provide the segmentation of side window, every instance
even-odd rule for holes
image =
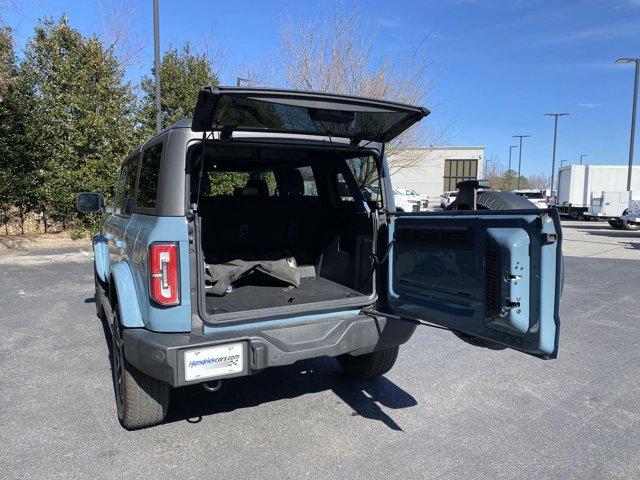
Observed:
[[[318,195],[317,187],[315,179],[312,168],[309,166],[305,166],[303,167],[298,167],[297,169],[300,173],[303,179],[304,185],[304,190],[303,195],[308,196],[317,197]]]
[[[274,196],[277,184],[273,170],[267,170],[259,173],[258,176],[259,179],[265,181],[268,187],[269,192],[269,196]]]
[[[144,208],[154,208],[156,204],[156,200],[163,143],[158,143],[143,152],[140,175],[138,185],[138,189],[137,206]]]
[[[245,172],[233,172],[213,171],[209,171],[209,177],[211,185],[210,195],[214,196],[227,195],[233,195],[235,188],[244,187],[249,179],[249,174]]]
[[[346,202],[354,202],[354,199],[350,191],[347,183],[342,173],[337,173],[337,182],[338,194],[341,201]]]
[[[116,197],[116,208],[118,212],[127,215],[131,214],[134,204],[135,187],[138,162],[138,156],[137,156],[127,158],[122,164],[118,186],[118,191]]]
[[[346,159],[346,163],[353,175],[366,201],[376,202],[381,201],[381,189],[377,166],[374,158],[370,156],[365,157],[359,157]],[[338,174],[338,191],[342,201],[354,201],[351,195],[342,174]],[[347,192],[346,196],[343,192]]]

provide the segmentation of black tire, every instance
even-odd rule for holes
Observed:
[[[118,307],[114,304],[114,323],[112,335],[112,368],[118,418],[123,427],[132,430],[156,425],[162,423],[166,415],[169,404],[170,386],[166,383],[151,377],[138,370],[125,359],[122,338],[122,328],[119,320]]]
[[[612,228],[617,229],[622,229],[623,227],[623,225],[622,220],[618,219],[614,219],[616,220],[608,220],[608,222]]]
[[[570,210],[568,214],[569,218],[573,220],[578,220],[580,216],[580,213],[576,210]]]
[[[369,379],[381,376],[387,373],[395,365],[399,350],[399,346],[356,356],[346,354],[336,357],[336,359],[343,370],[348,376],[358,379]]]
[[[478,193],[477,200],[478,209],[497,210],[509,210],[532,209],[538,208],[534,204],[527,199],[525,197],[507,192],[501,192],[486,191]]]

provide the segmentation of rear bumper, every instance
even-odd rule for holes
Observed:
[[[123,333],[125,356],[132,365],[148,375],[176,387],[203,382],[207,380],[185,381],[184,370],[184,351],[194,348],[201,348],[230,343],[245,342],[245,371],[230,376],[250,375],[272,366],[288,365],[300,360],[324,356],[332,357],[347,353],[362,354],[399,345],[408,341],[417,326],[403,321],[363,315],[343,317],[335,317],[325,320],[261,329],[244,330],[240,333],[228,331],[203,335],[187,333],[181,334],[152,332],[145,329],[125,329]]]

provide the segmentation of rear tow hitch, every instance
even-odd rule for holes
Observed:
[[[211,382],[206,382],[202,383],[203,389],[208,392],[212,393],[217,391],[221,389],[222,385],[222,380],[217,380],[219,381]]]

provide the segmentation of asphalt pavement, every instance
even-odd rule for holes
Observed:
[[[479,479],[640,478],[640,234],[602,229],[600,224],[566,224],[566,280],[561,310],[562,328],[559,359],[547,362],[518,352],[485,350],[463,343],[448,332],[421,327],[402,349],[394,370],[373,383],[347,380],[332,359],[316,359],[225,382],[220,392],[206,393],[198,386],[174,391],[168,420],[161,426],[133,432],[125,431],[117,421],[111,378],[107,332],[95,315],[91,258],[85,247],[23,251],[0,251],[0,479],[98,478],[289,479],[385,479],[452,478]]]

